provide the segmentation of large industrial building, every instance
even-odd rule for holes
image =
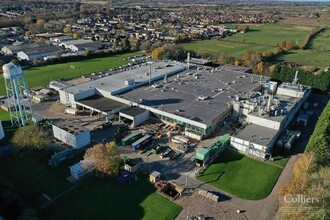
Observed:
[[[88,109],[95,112],[105,115],[108,119],[114,118],[117,113],[121,119],[126,116],[126,119],[133,120],[133,117],[138,112],[141,118],[134,120],[139,122],[133,122],[135,126],[147,119],[147,115],[159,118],[161,120],[181,126],[187,135],[196,137],[196,135],[203,137],[207,136],[219,127],[224,119],[232,113],[232,104],[236,97],[261,88],[263,83],[268,83],[269,78],[265,78],[260,81],[259,76],[246,73],[242,71],[229,71],[221,68],[217,69],[202,67],[192,67],[190,71],[186,71],[185,64],[173,61],[159,62],[138,67],[133,67],[126,71],[115,74],[108,73],[100,75],[98,79],[89,81],[81,84],[67,87],[59,90],[60,98],[61,103],[69,107]],[[137,107],[143,110],[126,111],[133,106]],[[128,112],[133,112],[133,115],[126,114]],[[144,113],[146,109],[148,112]]]
[[[277,138],[288,125],[310,93],[310,89],[296,84],[283,84],[277,88],[277,83],[272,81],[267,77],[250,74],[248,68],[241,68],[227,65],[216,68],[193,66],[188,71],[185,64],[173,61],[166,61],[135,66],[116,74],[109,73],[99,73],[98,77],[92,76],[91,80],[78,85],[68,86],[59,89],[61,103],[69,107],[81,109],[89,109],[92,113],[96,112],[109,120],[116,118],[123,121],[130,121],[132,126],[137,126],[151,117],[155,117],[165,122],[177,125],[188,136],[198,139],[205,138],[221,127],[228,116],[235,116],[246,127],[232,138],[232,146],[243,152],[260,157],[264,157],[272,147]]]

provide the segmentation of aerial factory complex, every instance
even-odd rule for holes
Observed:
[[[166,61],[133,66],[128,68],[119,73],[102,72],[94,75],[89,81],[72,86],[58,82],[51,83],[50,87],[58,89],[60,97],[60,102],[66,106],[71,108],[88,110],[92,113],[97,113],[107,121],[117,118],[131,121],[131,127],[137,126],[151,117],[179,126],[186,136],[199,140],[206,138],[218,130],[230,117],[240,121],[243,125],[232,138],[231,146],[244,153],[263,158],[270,154],[271,150],[278,138],[288,125],[310,94],[310,89],[295,82],[281,85],[277,88],[277,83],[270,81],[270,78],[249,73],[249,68],[226,65],[215,68],[182,63],[174,61]]]

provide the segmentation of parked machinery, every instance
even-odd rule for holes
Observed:
[[[296,140],[298,139],[301,133],[300,131],[296,131],[286,130],[281,136],[277,143],[276,143],[278,147],[283,148],[287,150],[290,150],[292,147],[295,141]]]

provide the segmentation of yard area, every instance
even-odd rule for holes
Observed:
[[[250,158],[230,149],[227,149],[221,153],[219,157],[215,159],[208,169],[204,173],[202,176],[198,177],[199,180],[239,197],[244,199],[257,200],[267,197],[275,184],[282,170],[282,169],[276,166],[256,160]]]
[[[330,29],[328,29],[321,32],[314,37],[310,42],[307,49],[305,50],[297,50],[291,51],[287,54],[278,58],[278,61],[281,61],[294,62],[298,64],[308,66],[308,65],[313,66],[315,66],[323,69],[328,66],[330,65],[329,56],[330,58]]]
[[[230,56],[239,57],[243,55],[245,51],[249,50],[254,51],[276,51],[276,44],[281,42],[285,40],[293,40],[296,44],[301,45],[304,40],[312,30],[312,27],[295,26],[291,25],[275,24],[249,24],[250,31],[246,33],[238,33],[226,38],[220,39],[219,40],[215,39],[198,41],[195,41],[191,43],[187,43],[181,44],[184,48],[188,50],[192,50],[196,52],[204,52],[213,54],[218,53],[226,53]],[[228,25],[226,26],[234,28],[237,25]]]
[[[92,72],[101,71],[122,65],[126,64],[129,62],[122,59],[132,56],[137,55],[139,52],[135,53],[129,53],[114,55],[106,57],[85,60],[65,63],[49,65],[45,66],[37,67],[32,67],[28,69],[23,70],[26,76],[29,88],[42,85],[44,86],[48,85],[51,80],[58,80],[62,78],[67,79],[75,78]],[[5,94],[4,82],[3,77],[0,77],[0,96]]]
[[[40,218],[49,220],[54,219],[136,219],[173,219],[178,215],[182,208],[156,193],[152,185],[148,183],[146,176],[140,178],[137,183],[130,185],[118,185],[116,181],[110,180],[100,180],[92,177],[84,181],[71,191],[65,194],[45,209],[38,209],[48,201],[43,197],[43,193],[52,198],[73,187],[74,185],[65,179],[70,175],[68,166],[82,159],[78,157],[71,160],[56,168],[50,168],[47,163],[51,154],[44,151],[31,151],[29,152],[22,152],[14,157],[1,159],[0,162],[0,173],[6,175],[13,184],[16,190],[28,206],[40,211]]]

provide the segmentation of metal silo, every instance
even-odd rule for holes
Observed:
[[[29,120],[29,115],[27,111],[29,108],[31,116],[33,113],[31,103],[30,95],[25,76],[22,71],[21,65],[11,62],[2,66],[3,71],[3,75],[5,82],[8,110],[10,114],[11,124],[14,126],[22,126],[26,125],[28,118]]]

